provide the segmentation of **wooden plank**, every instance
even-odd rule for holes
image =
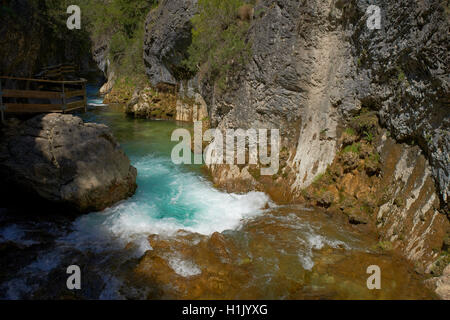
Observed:
[[[75,90],[73,91],[65,91],[65,95],[67,99],[68,98],[79,96],[84,96],[86,92],[83,90]]]
[[[79,80],[52,80],[38,79],[24,78],[16,77],[0,76],[0,79],[7,79],[23,81],[40,82],[50,83],[63,84],[61,83],[70,84],[82,84],[87,82],[87,80],[82,78]]]
[[[51,70],[59,68],[64,68],[69,67],[74,68],[76,67],[72,64],[59,64],[57,65],[44,67],[40,69],[44,71],[48,70]]]
[[[50,73],[46,73],[44,74],[46,78],[47,77],[56,77],[60,76],[58,77],[62,76],[62,73],[60,72],[52,72]]]
[[[73,66],[60,66],[58,67],[51,68],[45,69],[42,70],[46,71],[63,70],[75,70],[75,67]]]
[[[77,110],[83,109],[84,111],[84,107],[75,107],[73,108],[69,108],[64,110],[65,113],[71,112]]]
[[[10,113],[43,113],[58,112],[62,112],[62,105],[58,104],[21,104],[11,103],[7,103],[5,104],[6,108],[5,112]]]
[[[84,105],[84,100],[80,100],[82,101],[76,101],[68,103],[67,103],[65,111],[67,111],[80,108],[84,108],[85,104]]]
[[[21,109],[19,110],[5,111],[6,115],[7,113],[14,114],[37,114],[54,113],[62,113],[64,112],[60,109],[52,110],[46,110],[38,111],[25,109]]]
[[[3,96],[5,97],[20,98],[40,98],[44,99],[46,98],[50,99],[55,98],[61,98],[61,92],[42,91],[30,90],[15,90],[5,89],[3,92]]]
[[[66,99],[65,90],[65,86],[66,85],[62,84],[62,105],[63,103],[62,107],[63,113],[64,111],[65,110],[67,106],[66,105]]]

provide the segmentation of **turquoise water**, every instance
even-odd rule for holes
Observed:
[[[174,165],[170,157],[172,148],[177,142],[170,141],[172,131],[180,127],[190,127],[186,124],[169,121],[154,121],[130,118],[124,114],[121,106],[104,106],[102,99],[96,96],[96,88],[88,87],[89,101],[89,112],[79,115],[86,121],[106,124],[110,127],[114,135],[138,172],[137,179],[138,188],[135,195],[101,212],[96,212],[81,216],[67,225],[55,222],[10,223],[0,229],[0,239],[11,241],[39,251],[35,259],[31,254],[29,263],[10,275],[9,280],[0,285],[0,297],[10,299],[31,298],[37,290],[53,293],[57,298],[59,290],[63,290],[65,286],[58,286],[56,292],[52,286],[52,275],[56,274],[70,265],[75,264],[87,269],[93,278],[92,291],[83,291],[84,298],[121,299],[120,288],[126,283],[129,272],[127,268],[133,260],[140,257],[151,248],[147,239],[152,234],[171,236],[181,229],[204,234],[210,234],[217,231],[240,228],[243,219],[261,214],[270,201],[266,194],[258,192],[253,192],[246,194],[230,194],[216,190],[204,175],[198,165]],[[42,231],[50,241],[41,248],[42,239],[34,236]]]
[[[156,254],[167,262],[171,269],[165,283],[167,291],[178,290],[176,284],[182,277],[187,285],[191,276],[201,276],[203,271],[209,269],[209,249],[197,244],[203,236],[193,235],[191,240],[184,239],[182,229],[206,235],[216,231],[235,230],[224,233],[230,247],[226,247],[235,257],[222,265],[226,272],[216,274],[230,291],[223,292],[221,298],[239,297],[288,298],[297,291],[293,298],[350,298],[417,297],[422,293],[422,288],[408,278],[408,274],[384,252],[380,256],[370,253],[374,241],[357,233],[348,225],[332,219],[321,211],[296,205],[275,206],[264,193],[230,194],[217,190],[203,174],[200,166],[173,164],[169,155],[176,142],[170,141],[171,134],[176,128],[189,125],[168,121],[149,121],[126,117],[120,106],[105,106],[96,95],[96,88],[89,88],[90,111],[79,115],[87,121],[107,124],[138,171],[137,181],[138,187],[135,195],[101,212],[91,213],[71,220],[62,215],[61,219],[28,217],[24,220],[0,210],[0,243],[3,247],[0,271],[0,299],[63,299],[74,296],[85,299],[146,299],[152,287],[136,277],[135,269],[144,253],[152,249],[148,240],[148,235],[157,234],[170,245],[164,250],[155,250]],[[366,267],[370,264],[380,264],[386,274],[394,271],[396,281],[383,283],[385,296],[372,295],[366,288]],[[82,272],[82,290],[70,293],[66,287],[66,268],[71,265],[79,265]],[[191,257],[191,247],[195,250],[204,250],[202,255]],[[246,279],[240,278],[242,270],[251,270]],[[197,284],[202,288],[206,283],[192,283],[195,293]],[[297,293],[300,283],[303,289]],[[207,272],[204,276],[214,278]]]
[[[100,213],[94,213],[81,217],[74,223],[75,231],[71,237],[77,237],[77,247],[83,242],[89,247],[96,242],[100,249],[114,238],[114,243],[125,245],[134,242],[139,245],[141,253],[150,248],[146,239],[149,234],[171,235],[181,229],[204,234],[210,234],[214,232],[237,228],[243,218],[260,214],[270,201],[266,194],[259,192],[251,192],[247,194],[231,194],[219,191],[203,176],[200,165],[174,165],[170,157],[173,146],[178,142],[171,142],[171,132],[180,127],[187,127],[191,125],[169,121],[155,121],[130,118],[123,113],[120,106],[98,106],[81,116],[87,121],[107,124],[112,130],[114,135],[138,172],[137,180],[138,188],[134,196]],[[102,101],[94,97],[96,104]]]

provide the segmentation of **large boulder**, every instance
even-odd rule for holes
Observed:
[[[156,86],[162,83],[176,85],[176,75],[183,69],[182,62],[187,56],[187,49],[191,43],[191,33],[192,25],[190,21],[196,12],[197,8],[197,0],[163,0],[156,9],[152,10],[147,17],[145,24],[144,57],[146,68],[146,73],[152,85]]]
[[[136,170],[118,144],[107,126],[93,123],[84,123],[82,119],[76,116],[59,114],[37,115],[23,123],[13,119],[4,127],[0,141],[0,188],[2,193],[19,196],[24,199],[29,195],[68,207],[74,211],[83,213],[102,210],[111,205],[134,194],[136,187]]]

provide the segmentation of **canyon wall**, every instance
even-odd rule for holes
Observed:
[[[187,50],[191,42],[191,33],[192,25],[190,20],[196,12],[196,8],[197,0],[162,0],[156,9],[150,11],[145,22],[144,57],[146,72],[151,84],[155,86],[162,84],[176,85],[183,60],[187,57]]]
[[[332,208],[344,207],[336,197],[341,193],[352,197],[351,201],[362,201],[352,189],[351,176],[362,178],[353,185],[374,179],[373,189],[368,189],[368,197],[384,199],[374,205],[366,219],[374,224],[381,241],[389,241],[412,261],[420,265],[419,269],[431,272],[433,265],[447,248],[448,237],[449,151],[450,140],[449,123],[447,54],[448,50],[448,5],[445,1],[425,0],[377,1],[376,5],[381,9],[381,29],[369,29],[367,21],[373,13],[366,13],[371,1],[312,0],[304,1],[281,0],[256,2],[250,28],[245,40],[251,43],[252,54],[245,68],[228,76],[225,90],[220,89],[210,78],[198,76],[185,80],[177,73],[190,41],[190,19],[195,12],[195,3],[166,0],[148,17],[144,50],[148,76],[152,85],[169,84],[179,89],[179,97],[200,95],[205,102],[210,125],[221,130],[258,128],[281,129],[280,171],[272,177],[262,177],[252,165],[211,165],[209,169],[216,184],[230,191],[264,190],[278,201],[305,201],[304,191],[344,157],[356,165],[331,182],[338,191],[333,199],[318,201]],[[372,150],[372,154],[343,155],[345,146],[345,133],[353,122],[363,122],[367,114],[375,115],[370,132],[366,132],[362,124],[353,144],[360,140]],[[189,105],[178,102],[176,118],[191,121]],[[359,168],[367,167],[374,158],[381,169],[358,172]]]
[[[363,1],[304,1],[300,4],[296,1],[260,1],[254,12],[262,12],[254,20],[248,36],[253,46],[253,54],[245,70],[230,80],[229,89],[224,92],[217,92],[207,80],[200,89],[208,105],[212,125],[221,128],[280,128],[283,139],[282,144],[291,150],[288,165],[295,172],[296,178],[292,186],[294,190],[299,190],[309,185],[316,175],[324,171],[334,158],[339,134],[339,125],[343,125],[363,108],[377,111],[381,124],[389,129],[396,140],[418,143],[428,157],[443,205],[447,207],[449,187],[449,144],[448,71],[445,67],[445,58],[448,51],[447,31],[448,25],[448,9],[443,1],[399,1],[394,4],[385,0],[378,3],[381,9],[381,30],[371,30],[365,25],[369,15],[364,15],[370,3]]]
[[[26,77],[30,77],[39,72],[40,68],[50,65],[68,62],[75,63],[83,74],[92,71],[93,65],[89,50],[90,42],[88,34],[84,29],[78,30],[70,30],[66,27],[65,20],[69,15],[64,16],[66,9],[62,3],[49,5],[39,1],[12,0],[3,2],[0,13],[1,22],[0,27],[0,75]]]

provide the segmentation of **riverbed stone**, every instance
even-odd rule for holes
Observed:
[[[93,123],[85,123],[78,116],[58,114],[37,115],[27,121],[10,120],[3,129],[0,139],[0,188],[3,194],[11,194],[26,199],[28,195],[67,207],[73,211],[82,213],[102,210],[134,194],[137,187],[136,182],[137,170],[131,165],[129,160],[106,125]]]

